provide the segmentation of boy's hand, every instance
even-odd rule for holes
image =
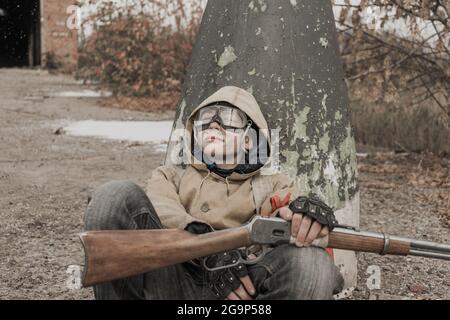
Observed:
[[[329,231],[328,227],[324,226],[318,222],[313,220],[309,217],[305,216],[301,214],[295,214],[287,207],[282,207],[279,211],[279,216],[287,221],[292,221],[292,225],[291,230],[292,237],[296,238],[296,246],[301,247],[309,247],[315,239],[324,237],[328,235]]]
[[[235,266],[227,267],[232,262],[234,263],[237,259],[239,254],[238,250],[233,250],[233,251],[212,255],[203,259],[205,259],[203,263],[205,267],[209,268],[226,267],[221,269],[213,271],[207,271],[206,273],[208,285],[218,299],[235,300],[252,300],[252,296],[256,294],[255,288],[251,280],[247,267],[241,263]],[[253,255],[249,255],[248,258],[253,259],[257,257]]]
[[[253,300],[252,296],[254,296],[256,291],[252,282],[249,276],[248,275],[240,279],[241,283],[241,286],[236,290],[232,292],[227,296],[226,300]]]

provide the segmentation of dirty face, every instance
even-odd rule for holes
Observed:
[[[202,150],[204,154],[213,159],[217,159],[216,163],[219,163],[225,160],[225,163],[230,164],[234,164],[237,157],[237,154],[240,147],[241,134],[232,132],[225,130],[218,122],[214,122],[210,124],[209,129],[203,130],[200,138]]]
[[[225,130],[219,122],[211,122],[208,127],[201,130],[196,130],[195,134],[198,145],[201,147],[203,154],[219,165],[227,165],[236,166],[244,157],[245,152],[252,148],[252,141],[246,136],[246,132],[244,131]]]

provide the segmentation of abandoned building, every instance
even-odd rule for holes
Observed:
[[[67,21],[70,15],[68,8],[77,2],[73,0],[0,0],[0,41],[1,45],[0,56],[0,67],[35,67],[40,66],[50,68],[59,68],[71,70],[76,66],[77,57],[78,33],[75,28],[68,28]]]

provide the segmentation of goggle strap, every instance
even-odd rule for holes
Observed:
[[[247,126],[247,127],[242,137],[242,138],[243,139],[241,144],[242,146],[245,142],[245,138],[250,129],[253,124],[252,120],[249,120]],[[244,152],[246,153],[250,152],[248,150],[244,149]]]

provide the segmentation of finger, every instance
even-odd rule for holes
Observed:
[[[241,300],[238,295],[237,295],[233,292],[232,292],[228,295],[227,299],[230,300]]]
[[[245,288],[241,285],[241,286],[233,292],[242,300],[252,300],[251,296],[248,293]]]
[[[240,279],[240,280],[244,287],[247,292],[252,296],[254,296],[256,292],[256,290],[250,277],[248,276],[246,276]]]
[[[297,235],[297,240],[296,245],[300,247],[304,246],[306,237],[311,226],[312,222],[311,218],[307,217],[304,217],[301,222],[300,228],[299,231]]]
[[[322,229],[322,225],[316,221],[314,222],[313,222],[309,231],[306,237],[305,242],[305,246],[309,247],[313,241],[317,238],[320,233]]]
[[[325,227],[323,227],[318,237],[320,238],[325,237],[329,235],[329,229],[326,225]]]
[[[258,257],[256,255],[252,253],[253,254],[248,255],[247,260],[251,260],[250,261],[255,259]]]
[[[300,227],[303,217],[303,215],[299,214],[295,214],[292,220],[291,229],[291,235],[296,238],[299,231]]]
[[[288,221],[290,221],[292,218],[293,214],[291,210],[287,207],[283,207],[279,209],[279,216],[284,219]]]

